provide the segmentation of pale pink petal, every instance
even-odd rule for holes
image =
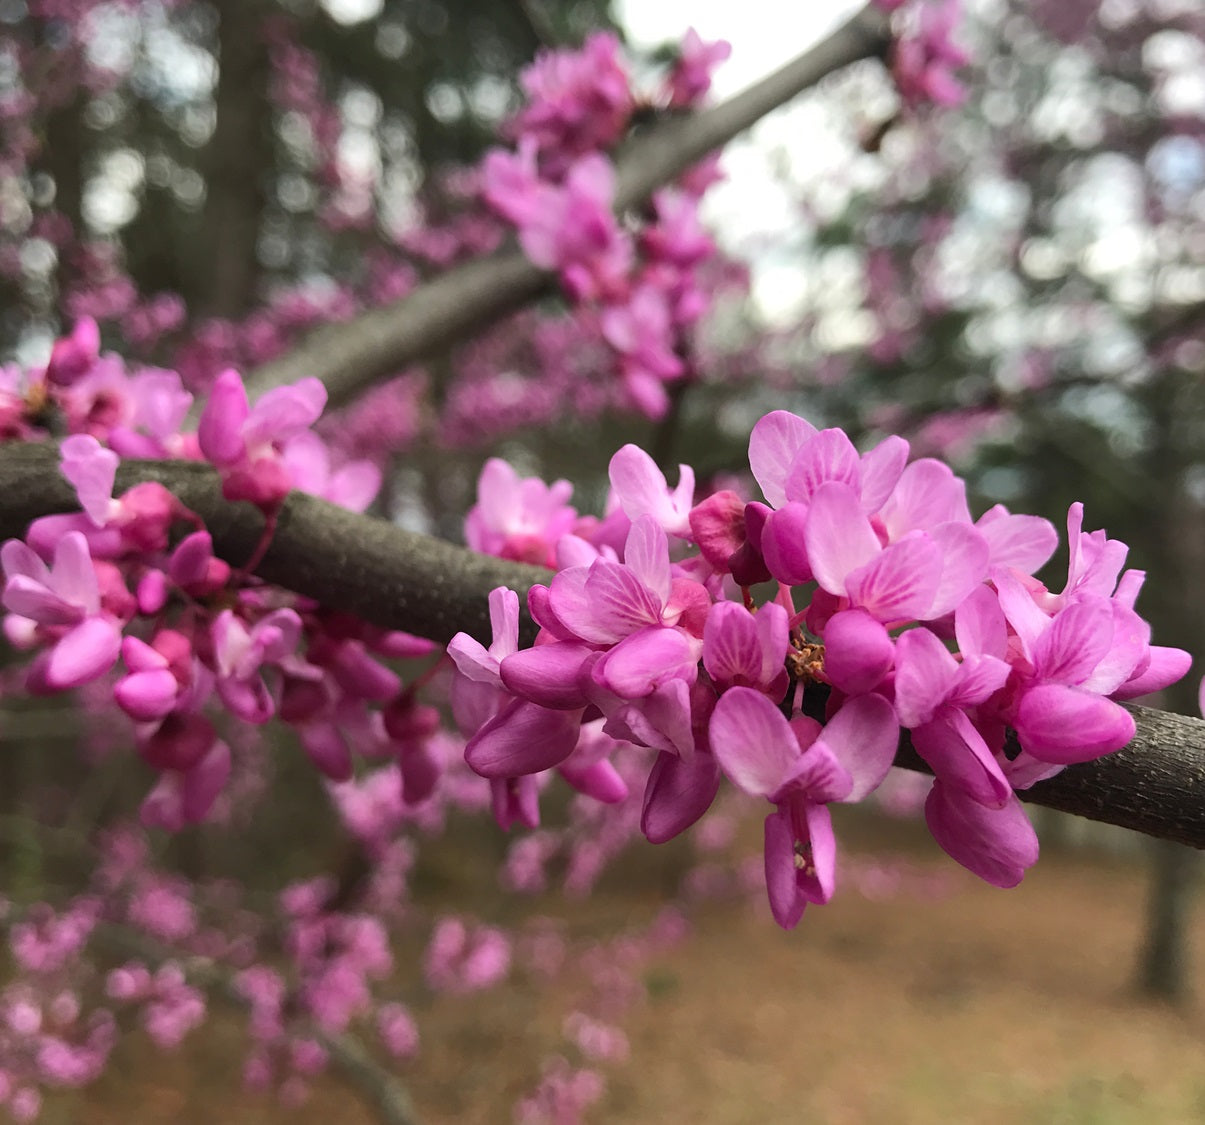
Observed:
[[[846,579],[850,574],[878,557],[882,549],[878,537],[862,509],[856,493],[847,485],[833,483],[821,486],[814,495],[808,509],[805,528],[807,556],[816,579],[827,592],[840,596],[846,595]],[[930,592],[926,607],[933,597]]]
[[[380,492],[382,480],[381,470],[370,462],[361,460],[348,463],[335,472],[331,478],[324,497],[336,505],[354,512],[364,512]]]
[[[640,699],[624,704],[610,714],[603,729],[610,736],[688,759],[694,756],[695,749],[691,710],[691,686],[683,679],[672,679],[660,685],[650,694]]]
[[[1086,597],[1060,611],[1034,645],[1032,659],[1037,678],[1068,684],[1080,684],[1091,674],[1108,651],[1113,641],[1113,617],[1111,605],[1105,598]]]
[[[268,441],[283,443],[310,427],[321,415],[327,400],[327,390],[318,378],[311,377],[302,379],[291,385],[274,388],[263,395],[250,411],[242,430],[243,439],[249,446]]]
[[[751,795],[769,797],[777,792],[794,771],[800,755],[800,748],[787,720],[769,699],[752,689],[737,687],[725,692],[720,698],[712,715],[709,730],[712,751],[723,770],[738,787]]]
[[[92,617],[83,621],[62,637],[51,650],[46,668],[46,682],[56,689],[72,688],[94,680],[112,668],[120,653],[121,632],[116,622],[104,617]]]
[[[1048,520],[1035,516],[1010,514],[998,504],[984,513],[975,526],[988,543],[990,554],[990,565],[1016,569],[1031,576],[1051,558],[1058,544],[1058,532]]]
[[[499,661],[518,650],[519,606],[517,593],[506,587],[497,587],[490,591],[488,599],[493,641],[489,647],[490,655]]]
[[[989,553],[988,544],[982,535],[968,524],[953,522],[939,525],[928,532],[928,537],[940,548],[942,559],[940,580],[932,603],[925,614],[925,619],[935,620],[954,611],[987,578]]]
[[[447,652],[455,664],[460,674],[474,683],[488,684],[496,687],[500,684],[499,669],[499,661],[476,640],[463,631],[456,634],[448,645]]]
[[[945,700],[952,689],[959,669],[959,664],[943,643],[927,628],[913,628],[902,633],[896,642],[895,705],[900,724],[907,728],[914,728],[929,722],[937,709]]]
[[[499,458],[490,458],[485,463],[478,478],[477,487],[478,504],[475,510],[479,510],[487,527],[496,531],[505,531],[517,522],[521,514],[518,476],[508,462]]]
[[[842,430],[833,428],[822,431],[802,446],[793,461],[787,477],[785,489],[788,500],[807,502],[821,485],[831,482],[842,483],[860,494],[860,458],[853,444]]]
[[[67,601],[35,580],[19,573],[7,581],[3,595],[3,605],[10,612],[45,625],[73,625],[86,615],[82,607]]]
[[[964,656],[958,671],[954,686],[947,700],[952,706],[965,707],[982,703],[1005,685],[1010,674],[1010,665],[1004,661],[991,656],[972,655]]]
[[[703,662],[708,673],[718,685],[766,686],[774,679],[783,665],[787,644],[787,619],[785,611],[775,603],[769,603],[761,608],[755,616],[742,606],[732,602],[716,603],[708,615],[704,631]]]
[[[1029,592],[1010,571],[994,570],[991,578],[996,587],[1000,607],[1020,642],[1026,658],[1032,661],[1038,640],[1051,625],[1051,618],[1037,606]]]
[[[882,506],[880,514],[892,542],[913,530],[926,530],[950,521],[971,522],[965,496],[965,484],[943,463],[927,458],[910,463],[904,470],[892,494]]]
[[[886,438],[861,458],[861,502],[864,510],[873,513],[883,505],[896,486],[907,463],[909,444],[905,439],[893,435]]]
[[[0,551],[0,559],[6,576],[10,578],[20,575],[25,576],[44,586],[49,586],[51,582],[51,574],[50,570],[36,552],[21,540],[11,539],[6,541]]]
[[[760,419],[752,429],[749,444],[749,461],[752,472],[769,504],[777,509],[787,501],[785,484],[792,463],[801,446],[817,433],[816,428],[798,416],[785,411],[773,411]]]
[[[653,516],[645,514],[634,519],[624,547],[624,564],[647,588],[663,607],[669,600],[672,581],[666,532]]]
[[[698,650],[687,636],[677,628],[652,626],[633,633],[607,652],[593,667],[592,676],[596,683],[623,699],[630,700],[648,695],[659,685],[672,679],[693,680],[697,672]]]
[[[583,639],[603,643],[620,639],[647,625],[659,623],[664,603],[626,566],[599,560],[590,569],[585,582],[585,590],[589,607],[586,620],[578,613],[571,615],[557,600],[559,575],[554,577],[552,585],[553,607],[560,619]]]
[[[61,472],[75,488],[82,508],[91,521],[98,527],[104,526],[110,519],[115,475],[120,459],[112,450],[103,448],[94,436],[78,433],[65,439],[61,446],[62,461]]]
[[[1107,651],[1088,676],[1079,681],[1079,686],[1086,690],[1106,695],[1112,695],[1149,661],[1151,626],[1131,609],[1109,599],[1106,603],[1112,614],[1112,641]]]
[[[852,779],[852,788],[840,801],[859,802],[880,785],[892,766],[899,741],[899,726],[892,705],[881,696],[872,694],[849,699],[825,725],[816,746],[822,745],[828,748]]]
[[[99,612],[99,595],[98,582],[85,536],[80,531],[71,531],[64,535],[55,548],[52,588],[67,600],[83,608],[87,615],[93,616]]]
[[[608,472],[613,491],[625,513],[635,523],[641,516],[650,515],[667,533],[682,536],[689,534],[689,513],[694,487],[694,471],[684,464],[679,466],[679,486],[671,497],[665,477],[649,454],[634,444],[626,444],[611,458]]]
[[[803,799],[807,804],[826,804],[833,801],[846,800],[853,789],[853,778],[831,750],[821,740],[817,740],[800,755],[791,774],[777,793],[770,798],[776,801]]]
[[[851,602],[864,608],[883,623],[922,619],[933,604],[942,573],[942,560],[940,550],[926,535],[916,535],[892,544],[865,566],[851,572],[846,579],[846,589]]]
[[[1007,623],[996,592],[985,585],[975,590],[962,601],[955,612],[955,633],[959,650],[965,654],[989,655],[998,658],[1004,658],[1007,645]]]

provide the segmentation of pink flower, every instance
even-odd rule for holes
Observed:
[[[23,618],[39,627],[36,632],[53,643],[48,651],[40,656],[29,672],[30,688],[61,690],[79,686],[105,674],[117,659],[121,638],[120,623],[102,610],[98,578],[83,534],[71,531],[58,540],[52,570],[26,545],[18,540],[8,540],[0,553],[7,578],[2,605],[18,618],[7,618],[5,626],[11,641],[23,634],[31,636],[18,620]]]
[[[788,722],[770,700],[753,689],[736,687],[722,694],[710,721],[711,748],[724,771],[743,792],[769,799],[777,808],[765,822],[765,859],[767,888],[775,920],[786,929],[796,926],[808,902],[825,903],[832,897],[835,877],[835,845],[827,803],[860,801],[878,786],[891,768],[898,740],[898,727],[890,704],[880,696],[868,695],[849,700],[824,727],[803,716]]]
[[[553,567],[556,561],[555,550],[561,537],[571,532],[577,519],[577,512],[568,503],[573,491],[570,483],[561,479],[548,486],[538,478],[520,478],[506,461],[491,457],[483,466],[477,485],[477,502],[466,515],[465,534],[467,545],[474,550],[501,558]]]
[[[222,472],[224,494],[229,500],[244,499],[265,507],[279,503],[293,485],[281,453],[285,444],[308,429],[319,418],[326,403],[326,389],[319,380],[311,378],[267,392],[253,408],[249,405],[241,377],[234,370],[226,370],[216,380],[199,422],[198,441],[202,454]]]
[[[686,32],[679,50],[679,57],[669,77],[670,95],[670,104],[676,107],[691,107],[711,88],[711,71],[731,55],[731,45],[722,39],[706,44],[692,27]]]

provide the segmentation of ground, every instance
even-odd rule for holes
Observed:
[[[828,908],[809,910],[796,932],[780,932],[764,909],[717,901],[700,910],[691,936],[643,970],[647,993],[625,1018],[632,1058],[607,1070],[608,1091],[589,1116],[591,1123],[739,1125],[802,1122],[818,1125],[901,1125],[964,1121],[981,1125],[1171,1125],[1205,1121],[1205,1006],[1191,1001],[1179,1011],[1142,1001],[1130,990],[1146,885],[1141,862],[1070,851],[1048,853],[1017,890],[999,892],[958,871],[930,844],[921,850],[901,836],[908,866],[903,887],[881,887],[877,902],[850,886]],[[219,1019],[170,1056],[136,1040],[124,1043],[117,1064],[97,1087],[49,1106],[45,1121],[56,1124],[310,1125],[372,1121],[348,1090],[329,1080],[298,1110],[241,1091],[236,1024]],[[514,1100],[532,1087],[540,1058],[558,1045],[565,995],[542,996],[521,982],[480,997],[438,1003],[425,1017],[422,1055],[400,1071],[427,1125],[508,1125]],[[620,919],[653,915],[660,900],[643,872],[621,893],[612,887],[586,904],[543,899],[531,908],[568,917],[577,933],[610,933]],[[886,841],[864,834],[853,864],[866,871]],[[1205,944],[1198,923],[1191,976],[1205,993]]]

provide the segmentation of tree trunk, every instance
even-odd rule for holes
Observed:
[[[254,301],[260,272],[257,251],[267,176],[272,156],[271,109],[268,99],[269,59],[263,32],[263,6],[256,0],[217,0],[215,6],[219,16],[218,46],[220,70],[216,95],[216,123],[205,153],[206,199],[203,216],[198,292],[194,296],[196,310],[212,315],[235,318],[245,313]]]
[[[1146,937],[1140,958],[1138,986],[1146,996],[1181,1005],[1190,998],[1188,935],[1188,915],[1191,903],[1190,891],[1197,868],[1197,852],[1169,841],[1155,840],[1150,843],[1151,865],[1151,882],[1147,908]]]

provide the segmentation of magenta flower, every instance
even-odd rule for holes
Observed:
[[[293,609],[274,610],[249,627],[230,609],[221,612],[214,621],[211,632],[218,693],[228,708],[245,721],[260,724],[268,721],[276,711],[276,705],[260,671],[264,665],[278,664],[295,651],[303,629],[300,619]]]
[[[186,825],[201,823],[207,818],[230,775],[231,761],[229,747],[223,742],[217,741],[190,769],[164,771],[152,792],[144,799],[140,811],[141,822],[147,827],[158,827],[170,832],[177,832]]]
[[[710,720],[711,750],[725,773],[743,792],[766,798],[777,807],[765,822],[765,870],[771,909],[776,921],[788,930],[798,923],[808,902],[825,903],[832,897],[835,878],[835,842],[827,805],[834,801],[852,802],[863,799],[880,784],[893,764],[899,731],[891,705],[880,696],[868,695],[849,700],[824,727],[803,716],[789,722],[767,697],[749,688],[737,687],[723,693]]]
[[[608,471],[613,496],[630,520],[635,521],[644,515],[651,515],[667,534],[689,539],[691,533],[690,517],[695,487],[695,474],[688,465],[679,465],[679,484],[671,491],[665,477],[649,454],[633,444],[627,444],[614,454],[609,464]]]
[[[556,546],[560,539],[571,532],[577,520],[577,511],[568,504],[573,490],[572,485],[563,479],[548,485],[538,478],[520,478],[508,463],[498,458],[490,458],[483,467],[477,483],[477,503],[470,509],[465,521],[466,544],[474,550],[497,557],[552,567],[556,561]]]
[[[932,525],[928,531],[913,531],[884,547],[872,523],[863,510],[855,491],[847,484],[832,482],[821,485],[808,506],[804,531],[806,562],[822,589],[861,608],[881,623],[933,620],[952,612],[986,577],[989,549],[981,534],[967,522],[952,520]]]
[[[464,760],[478,773],[496,782],[536,773],[560,764],[573,752],[579,737],[583,704],[573,709],[552,709],[512,695],[501,678],[500,663],[518,648],[518,601],[515,592],[500,587],[490,593],[493,640],[488,650],[463,632],[456,635],[448,648],[460,674],[453,681],[452,700],[454,715],[468,739]],[[525,792],[513,817],[510,810],[514,787],[499,792],[495,786],[495,801],[501,801],[499,823],[509,824],[514,818],[525,819],[534,796]]]
[[[97,322],[92,317],[82,317],[75,325],[69,335],[59,339],[54,343],[46,371],[46,383],[59,387],[70,387],[90,372],[99,358],[100,336]]]
[[[199,450],[223,473],[223,493],[229,500],[244,499],[265,507],[279,503],[293,485],[281,455],[284,445],[305,431],[319,418],[326,403],[326,390],[320,380],[311,378],[267,392],[253,408],[249,405],[241,377],[231,369],[218,376],[201,416],[198,431]]]
[[[968,796],[956,786],[952,786],[939,779],[934,782],[925,804],[926,822],[937,843],[956,861],[990,884],[1005,888],[1016,886],[1021,880],[1026,869],[1037,861],[1039,848],[1037,837],[1020,801],[1012,794],[998,807],[989,807]]]
[[[669,77],[670,103],[676,107],[688,107],[693,105],[707,93],[711,85],[711,73],[718,64],[726,60],[731,55],[731,45],[726,41],[704,42],[694,29],[690,28],[686,33],[679,49],[679,57]]]
[[[99,581],[83,534],[75,531],[63,535],[55,548],[53,568],[49,568],[28,546],[18,540],[8,540],[0,553],[7,580],[2,599],[6,610],[39,626],[35,634],[53,643],[30,667],[29,687],[55,691],[80,686],[106,673],[116,661],[121,643],[121,624],[102,610]],[[11,619],[5,622],[10,640],[25,630]]]

